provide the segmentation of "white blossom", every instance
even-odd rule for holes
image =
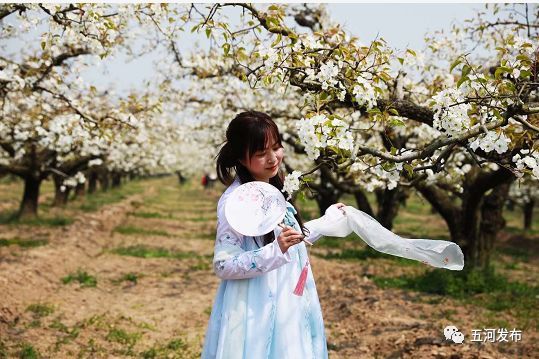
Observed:
[[[282,191],[287,193],[288,195],[287,200],[289,200],[294,192],[296,192],[300,187],[300,181],[299,177],[301,176],[301,172],[296,170],[286,176],[284,182],[283,188]]]

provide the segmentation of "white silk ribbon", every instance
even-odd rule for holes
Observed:
[[[461,249],[456,243],[444,240],[418,239],[403,238],[385,228],[371,216],[351,206],[344,206],[342,211],[334,206],[330,206],[326,211],[325,215],[318,219],[307,222],[306,227],[310,230],[325,236],[345,237],[354,232],[366,243],[374,249],[380,252],[404,258],[416,260],[434,267],[452,270],[462,270],[464,266],[464,257]]]

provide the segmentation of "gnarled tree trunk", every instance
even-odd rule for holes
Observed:
[[[526,230],[530,230],[532,229],[533,217],[533,210],[535,205],[535,201],[532,199],[524,205],[523,209],[524,215],[524,229]]]
[[[331,185],[327,176],[324,171],[322,172],[320,178],[321,181],[316,193],[315,198],[319,208],[320,215],[324,215],[327,208],[338,201],[341,195],[341,192]]]
[[[375,216],[371,206],[366,195],[365,194],[362,190],[358,190],[354,192],[354,196],[356,201],[357,208],[362,211],[373,217]]]
[[[55,190],[55,194],[53,202],[53,206],[58,207],[65,206],[68,200],[69,193],[70,191],[69,187],[64,187],[64,191],[60,190],[63,184],[63,179],[65,178],[57,174],[53,174],[53,179]]]
[[[88,176],[88,193],[91,194],[95,192],[97,188],[98,175],[96,171],[90,171],[89,175]]]
[[[488,173],[477,170],[468,173],[460,199],[460,203],[439,187],[435,185],[416,184],[416,187],[444,219],[448,226],[452,241],[456,243],[462,248],[465,259],[465,270],[477,268],[486,269],[490,263],[490,256],[496,237],[505,224],[503,217],[503,208],[508,195],[509,185],[515,179],[509,170],[501,168],[496,171]]]
[[[504,203],[507,198],[509,189],[509,183],[504,183],[494,188],[490,194],[484,196],[478,209],[473,221],[468,221],[467,233],[463,233],[466,238],[466,244],[463,249],[466,261],[466,265],[472,268],[487,268],[490,264],[490,255],[492,251],[495,240],[500,230],[504,228],[506,223],[503,217],[503,211]]]
[[[402,187],[398,186],[391,190],[387,189],[375,191],[378,204],[378,208],[376,217],[379,222],[386,228],[390,230],[392,229],[393,223],[398,213],[400,206],[406,199],[409,195],[409,192]]]
[[[109,176],[108,172],[105,171],[99,175],[98,180],[100,184],[102,192],[103,191],[107,191],[109,188],[109,184],[110,184],[109,180]]]
[[[38,203],[39,197],[40,187],[42,180],[40,177],[36,177],[29,175],[24,178],[24,191],[18,214],[18,218],[23,219],[32,218],[37,217]]]
[[[115,188],[120,186],[121,184],[121,175],[118,173],[114,173],[111,175],[112,181],[112,187]]]
[[[75,198],[83,198],[85,195],[85,184],[83,183],[78,183],[76,187],[75,188]]]

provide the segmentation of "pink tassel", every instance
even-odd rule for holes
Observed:
[[[298,281],[297,284],[293,293],[298,296],[302,296],[303,294],[304,288],[306,283],[308,271],[308,261],[307,261],[301,273]]]

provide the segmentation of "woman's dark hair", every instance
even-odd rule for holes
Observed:
[[[275,143],[282,147],[281,138],[277,126],[270,116],[264,113],[255,111],[247,111],[238,114],[230,123],[226,132],[226,140],[220,150],[216,158],[216,169],[219,180],[226,185],[230,185],[234,180],[233,170],[242,184],[255,180],[247,168],[239,162],[244,158],[250,159],[252,155],[258,151],[264,150],[267,146],[271,146]],[[282,190],[284,183],[284,175],[280,169],[274,177],[270,178],[269,183],[276,187],[277,189]],[[271,243],[275,239],[273,231],[264,235],[264,245]],[[305,229],[301,217],[298,212],[295,217],[305,235]]]

